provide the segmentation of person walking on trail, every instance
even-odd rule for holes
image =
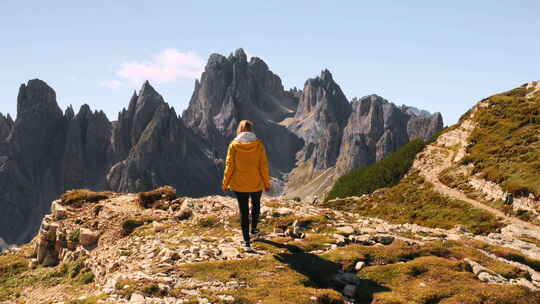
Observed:
[[[513,194],[511,193],[507,193],[504,203],[504,211],[505,215],[510,216],[513,210]]]
[[[239,205],[241,225],[243,237],[242,247],[247,252],[252,252],[250,241],[259,235],[259,231],[257,227],[260,211],[260,202],[263,188],[267,193],[270,189],[270,182],[268,165],[268,161],[265,148],[261,140],[259,140],[253,131],[253,123],[248,120],[242,120],[238,125],[236,138],[229,144],[226,160],[226,165],[222,185],[222,189],[225,193],[229,188],[233,190],[236,196]],[[250,228],[249,209],[249,198],[251,198],[251,226]]]

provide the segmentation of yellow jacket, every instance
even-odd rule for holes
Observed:
[[[230,188],[237,192],[257,192],[270,187],[268,163],[266,152],[263,144],[259,139],[249,142],[241,142],[234,139],[229,146],[226,161],[226,165],[224,173],[223,184],[223,188]]]

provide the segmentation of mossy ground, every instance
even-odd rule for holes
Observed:
[[[425,181],[418,173],[412,172],[395,186],[381,189],[369,196],[361,199],[348,199],[336,200],[327,202],[326,206],[343,210],[351,211],[363,216],[375,217],[383,219],[393,223],[414,223],[428,227],[448,229],[461,224],[476,234],[485,234],[495,231],[502,226],[496,217],[482,210],[476,209],[466,202],[452,199],[437,192],[433,189],[433,185]]]
[[[489,97],[489,106],[479,108],[474,119],[477,124],[469,139],[468,154],[463,160],[464,163],[472,162],[475,167],[475,173],[480,173],[487,179],[497,183],[506,191],[519,195],[526,195],[532,192],[536,197],[540,196],[540,140],[539,130],[540,126],[540,98],[538,94],[531,99],[524,96],[529,92],[524,86],[507,92]]]
[[[313,303],[312,297],[332,299],[328,303],[341,303],[341,295],[335,291],[340,289],[331,278],[339,271],[354,271],[354,265],[359,261],[363,261],[367,264],[358,274],[362,279],[356,298],[361,303],[420,303],[424,304],[439,303],[509,303],[536,303],[527,301],[540,299],[540,293],[529,291],[521,287],[486,284],[475,278],[464,258],[469,258],[508,278],[526,277],[526,273],[510,265],[488,258],[474,248],[462,242],[432,242],[424,246],[407,244],[397,241],[388,246],[371,246],[349,245],[320,255],[310,254],[294,244],[285,244],[280,240],[264,241],[265,246],[274,247],[273,255],[244,260],[197,263],[181,266],[179,270],[186,276],[201,280],[215,280],[225,282],[233,280],[245,283],[247,287],[232,292],[240,303]]]

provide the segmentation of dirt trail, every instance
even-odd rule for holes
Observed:
[[[522,229],[527,229],[534,233],[535,237],[540,237],[540,227],[512,216],[507,216],[501,211],[468,197],[461,191],[448,187],[440,181],[438,176],[444,169],[448,168],[459,161],[465,154],[465,149],[470,132],[474,129],[473,117],[476,112],[477,108],[475,108],[468,119],[462,122],[459,127],[444,134],[434,143],[428,146],[424,152],[420,160],[415,163],[414,167],[419,169],[421,175],[428,181],[433,184],[435,189],[439,192],[453,198],[469,203],[475,207],[489,212],[498,217],[505,218],[505,221]],[[485,106],[479,103],[479,107]]]

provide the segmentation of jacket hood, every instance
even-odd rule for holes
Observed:
[[[237,137],[233,140],[243,143],[247,143],[252,142],[257,140],[257,136],[252,132],[241,132],[241,133],[237,135]]]
[[[257,138],[255,134],[251,132],[241,132],[233,141],[233,145],[238,149],[244,152],[253,152],[257,150],[260,145],[260,140],[258,139]]]

